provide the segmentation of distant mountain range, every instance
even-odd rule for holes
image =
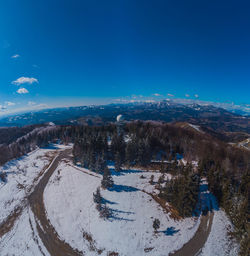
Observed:
[[[127,121],[138,120],[150,120],[176,123],[179,122],[185,122],[202,127],[202,129],[210,132],[211,133],[228,134],[236,132],[241,133],[242,139],[247,138],[246,134],[250,134],[250,117],[241,115],[227,111],[227,110],[210,105],[186,104],[181,104],[165,100],[157,103],[140,103],[118,104],[113,104],[98,106],[85,106],[61,108],[50,109],[10,116],[0,119],[0,127],[21,126],[52,122],[59,125],[77,124],[100,125],[109,122],[115,122],[117,115],[122,114]]]

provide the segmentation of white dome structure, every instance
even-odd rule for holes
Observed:
[[[120,122],[124,120],[123,114],[122,116],[121,114],[116,117],[117,122]]]

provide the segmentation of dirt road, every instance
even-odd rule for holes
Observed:
[[[23,210],[24,206],[18,206],[1,224],[0,222],[0,238],[10,231],[13,227],[15,223],[15,222],[19,217],[21,214]]]
[[[202,215],[201,220],[199,227],[197,231],[191,240],[188,241],[182,248],[171,254],[169,255],[172,256],[193,256],[198,255],[205,244],[211,230],[212,223],[214,214],[215,213],[211,212],[206,215],[207,216],[203,216]]]
[[[44,190],[51,176],[56,169],[60,161],[64,158],[68,156],[71,151],[72,150],[68,149],[59,154],[54,160],[50,166],[47,171],[36,186],[34,190],[31,194],[28,199],[30,206],[34,214],[36,223],[36,227],[38,231],[39,236],[47,250],[51,256],[78,256],[83,254],[77,250],[72,248],[69,244],[62,240],[61,240],[56,231],[50,222],[47,216],[44,204],[43,197]]]

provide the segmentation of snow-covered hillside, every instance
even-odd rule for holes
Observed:
[[[190,218],[180,221],[175,221],[166,214],[158,203],[153,200],[151,196],[141,190],[152,192],[153,188],[149,183],[150,177],[153,173],[157,181],[160,174],[154,172],[134,170],[123,171],[117,174],[113,171],[113,176],[115,184],[112,190],[101,190],[101,193],[112,213],[112,217],[107,220],[101,219],[93,201],[93,193],[100,184],[101,180],[101,176],[92,173],[85,169],[73,166],[65,162],[60,165],[52,177],[50,182],[46,188],[44,197],[46,208],[50,221],[56,229],[60,236],[77,249],[85,251],[87,255],[97,255],[98,250],[103,251],[103,255],[107,255],[107,252],[117,252],[121,255],[166,255],[170,252],[179,248],[193,236],[199,225],[199,221],[194,218]],[[152,226],[154,218],[158,218],[161,222],[159,232],[155,234]],[[93,241],[91,244],[86,237],[87,233]],[[144,178],[140,178],[142,174]]]
[[[37,183],[39,179],[39,175],[42,175],[44,168],[48,165],[51,158],[56,149],[46,148],[48,149],[38,149],[19,159],[10,161],[6,164],[0,168],[0,172],[7,173],[7,179],[6,183],[0,180],[0,222],[9,215],[9,214],[31,191],[32,187]]]
[[[0,168],[0,172],[6,174],[6,182],[0,181],[0,224],[2,228],[0,231],[0,256],[14,255],[17,256],[22,255],[27,256],[32,255],[36,256],[44,254],[41,253],[47,251],[40,240],[36,230],[33,213],[28,206],[28,196],[32,193],[33,189],[47,170],[47,168],[59,150],[67,148],[66,146],[57,145],[46,148],[39,148],[25,156],[22,157],[16,160],[12,160]]]
[[[173,219],[170,212],[155,200],[158,192],[155,185],[162,174],[157,171],[131,169],[115,172],[113,166],[109,166],[114,180],[114,186],[108,190],[104,190],[101,186],[102,175],[90,171],[73,164],[67,153],[58,158],[59,153],[71,147],[59,146],[49,148],[36,150],[18,160],[14,160],[1,167],[0,171],[7,174],[7,182],[0,182],[0,255],[46,256],[57,255],[57,251],[53,254],[48,246],[58,242],[59,246],[53,248],[59,249],[63,246],[72,253],[68,255],[86,255],[91,256],[98,255],[121,256],[140,255],[163,256],[183,248],[185,244],[190,242],[199,232],[203,218],[197,218]],[[206,226],[210,232],[204,246],[200,251],[201,256],[228,255],[232,256],[237,255],[238,247],[229,234],[232,230],[232,225],[223,211],[217,208],[214,196],[208,190],[206,179],[202,179],[199,201],[201,205],[213,206],[214,214],[210,216]],[[107,219],[101,218],[93,198],[97,188],[101,188],[102,201],[109,209],[111,216]],[[160,227],[156,233],[153,228],[153,222],[156,218],[160,220]],[[59,240],[44,242],[49,239],[46,232],[47,229],[53,233],[51,237]],[[40,214],[43,209],[41,205],[44,200],[44,216]],[[165,175],[165,179],[172,179],[171,175]],[[43,200],[35,203],[32,198]],[[46,186],[44,192],[40,189],[42,185]],[[35,197],[29,196],[35,193]],[[153,183],[151,176],[154,175]]]

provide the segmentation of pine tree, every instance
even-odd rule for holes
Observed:
[[[160,184],[164,183],[165,177],[164,173],[163,175],[160,176],[158,180],[158,184],[160,185]]]
[[[136,145],[133,139],[127,143],[125,154],[126,161],[129,166],[133,166],[135,162],[136,150]]]
[[[106,162],[104,158],[104,154],[100,154],[97,158],[95,166],[95,170],[98,174],[99,173],[103,172],[104,168],[105,170]]]
[[[96,163],[96,154],[94,150],[92,149],[90,149],[88,153],[89,168],[91,171],[95,171]]]
[[[115,158],[115,171],[119,172],[121,169],[121,157],[119,153],[116,153]]]
[[[101,208],[100,213],[100,217],[106,219],[108,219],[110,217],[111,213],[109,208],[105,205]]]
[[[93,193],[93,199],[95,203],[100,204],[102,199],[100,191],[100,190],[99,186],[96,190],[96,193]]]
[[[109,169],[107,166],[104,170],[103,176],[101,184],[102,184],[103,188],[110,188],[112,187],[114,183]]]
[[[160,227],[160,220],[156,218],[155,218],[153,222],[153,227],[155,231],[156,233],[157,231]]]
[[[141,166],[146,166],[150,163],[151,159],[151,153],[150,146],[148,140],[144,140],[140,139],[138,143],[138,147],[137,154],[136,163]]]
[[[154,175],[151,175],[149,183],[151,184],[149,185],[153,185],[154,183]]]

